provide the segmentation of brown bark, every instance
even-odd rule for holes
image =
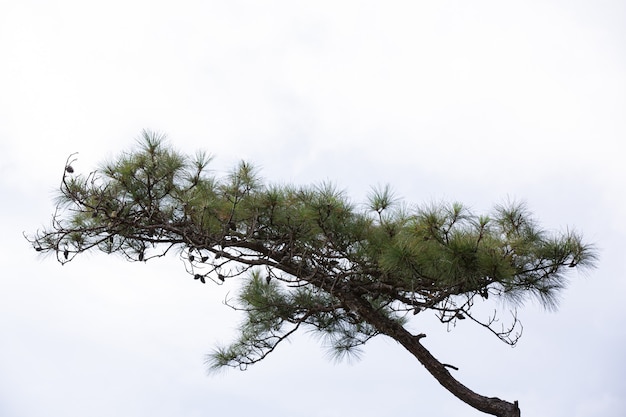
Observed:
[[[341,298],[362,317],[377,328],[380,332],[392,338],[398,342],[410,352],[444,388],[462,401],[474,408],[485,413],[499,417],[520,417],[521,413],[517,401],[511,403],[496,397],[485,397],[471,390],[453,377],[444,364],[440,362],[421,344],[421,339],[427,336],[423,334],[413,335],[401,325],[376,311],[368,302],[361,298],[348,293],[342,293]]]
[[[427,335],[423,334],[413,335],[399,323],[382,314],[366,300],[355,293],[349,284],[344,286],[327,282],[324,275],[316,278],[316,273],[310,273],[310,282],[322,289],[331,293],[343,302],[345,306],[356,313],[367,322],[372,325],[381,333],[393,338],[412,354],[440,384],[456,397],[470,406],[485,413],[499,417],[522,417],[517,400],[512,403],[496,397],[486,397],[473,391],[461,383],[452,376],[444,364],[439,362],[419,341]],[[301,275],[303,269],[288,264],[280,263],[280,269],[295,276]]]

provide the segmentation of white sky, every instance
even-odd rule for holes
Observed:
[[[137,416],[264,415],[312,417],[401,415],[482,416],[450,395],[400,346],[385,338],[370,343],[361,362],[333,364],[315,339],[304,334],[249,370],[206,377],[203,356],[218,342],[228,342],[239,318],[220,303],[230,288],[200,285],[187,276],[178,258],[139,265],[103,255],[88,255],[62,268],[51,259],[39,260],[20,234],[48,223],[53,207],[51,199],[69,153],[80,152],[76,169],[87,173],[99,162],[129,148],[143,127],[167,133],[176,148],[190,153],[201,147],[216,155],[215,169],[223,170],[242,157],[258,163],[270,181],[306,183],[332,179],[359,202],[371,185],[390,183],[408,203],[456,199],[482,211],[509,197],[525,200],[547,228],[557,230],[573,225],[602,250],[599,268],[586,276],[574,275],[557,314],[547,313],[531,303],[519,313],[526,332],[514,350],[467,322],[450,333],[427,316],[412,325],[429,336],[424,343],[439,360],[459,366],[458,379],[481,394],[519,401],[524,415],[560,417],[626,416],[625,312],[623,308],[626,168],[621,142],[626,134],[626,3],[619,1],[434,2],[402,1],[154,1],[0,0],[0,178],[2,235],[0,241],[0,416]]]

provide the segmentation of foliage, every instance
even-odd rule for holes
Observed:
[[[344,193],[328,182],[315,186],[265,185],[252,165],[243,161],[224,177],[207,170],[212,158],[202,151],[191,157],[175,151],[161,136],[145,131],[135,148],[87,175],[74,173],[72,156],[66,164],[51,226],[28,238],[38,252],[55,254],[60,263],[68,262],[81,253],[93,250],[121,254],[131,261],[146,261],[177,249],[190,275],[200,282],[212,281],[220,285],[239,275],[244,279],[240,294],[228,304],[244,312],[239,338],[228,346],[217,348],[208,360],[213,367],[245,367],[260,360],[302,326],[324,337],[338,357],[354,351],[377,334],[393,335],[391,327],[402,326],[427,311],[434,312],[442,323],[450,326],[467,317],[508,343],[515,344],[521,334],[514,308],[533,298],[548,308],[555,308],[570,267],[592,267],[596,252],[574,232],[550,233],[539,226],[523,203],[511,202],[497,206],[487,215],[476,215],[460,204],[432,204],[409,209],[395,198],[389,187],[373,189],[365,206],[353,205]],[[513,314],[510,326],[500,327],[495,314],[482,318],[473,307],[486,300],[505,299]]]

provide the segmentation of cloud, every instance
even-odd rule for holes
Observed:
[[[129,147],[142,128],[165,131],[176,148],[189,153],[201,147],[217,155],[213,167],[221,173],[241,157],[260,164],[269,181],[306,183],[332,179],[359,202],[371,185],[390,183],[409,204],[442,199],[460,200],[481,211],[509,195],[526,200],[547,228],[576,227],[601,247],[601,264],[587,277],[574,276],[557,314],[546,314],[530,305],[520,313],[527,330],[518,348],[511,350],[468,326],[448,333],[431,321],[415,323],[429,334],[425,342],[436,356],[459,365],[459,378],[480,392],[520,401],[526,414],[623,416],[622,352],[623,336],[618,330],[625,313],[620,307],[624,270],[620,263],[626,230],[621,219],[626,178],[620,148],[625,131],[626,90],[622,3],[529,2],[517,5],[491,3],[332,2],[110,2],[99,5],[67,0],[13,2],[0,17],[0,186],[3,198],[1,223],[0,329],[5,336],[0,351],[0,414],[15,415],[204,415],[208,411],[243,415],[261,409],[270,414],[325,415],[399,413],[408,410],[430,415],[477,415],[440,388],[406,352],[384,339],[367,346],[362,362],[350,366],[329,364],[317,342],[301,336],[250,371],[206,378],[202,357],[216,342],[229,340],[238,318],[220,303],[227,288],[195,286],[176,259],[140,266],[96,254],[62,267],[51,260],[38,260],[21,235],[50,220],[52,200],[67,155],[79,151],[76,169],[84,173]]]

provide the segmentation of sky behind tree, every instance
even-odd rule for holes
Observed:
[[[21,235],[49,222],[66,156],[79,151],[76,170],[85,174],[129,147],[144,128],[166,133],[174,147],[187,153],[203,148],[216,156],[212,167],[221,173],[243,158],[258,164],[268,182],[305,184],[331,180],[361,203],[371,186],[389,183],[408,205],[441,200],[459,200],[479,212],[509,198],[524,200],[547,229],[577,228],[600,249],[599,267],[585,276],[573,275],[556,315],[530,303],[519,311],[525,333],[514,350],[468,322],[449,332],[432,317],[413,323],[414,329],[429,335],[423,344],[441,361],[460,367],[454,376],[480,394],[519,401],[524,415],[620,417],[626,414],[623,310],[624,266],[626,170],[620,143],[626,132],[625,4],[618,1],[580,2],[548,1],[513,4],[497,2],[247,1],[108,1],[0,1],[0,190],[3,195],[0,294],[0,415],[23,416],[192,416],[210,413],[316,416],[406,414],[438,416],[481,415],[450,395],[401,347],[382,337],[367,346],[361,362],[334,364],[314,338],[300,335],[249,370],[207,377],[203,358],[217,342],[227,342],[234,333],[239,317],[221,302],[236,286],[201,286],[186,274],[176,256],[142,265],[99,254],[84,256],[62,267],[51,259],[40,260]]]

